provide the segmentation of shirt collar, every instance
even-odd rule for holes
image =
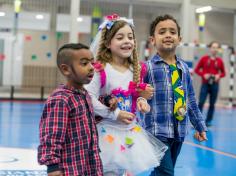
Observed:
[[[87,90],[86,92],[86,89],[82,88],[83,89],[78,89],[72,86],[69,86],[67,85],[62,84],[58,87],[64,89],[65,89],[77,94],[86,94]]]
[[[183,66],[181,60],[182,60],[181,57],[180,57],[176,55],[175,58],[176,56],[176,64],[177,68],[182,70],[183,72]],[[156,54],[153,58],[153,62],[156,63],[161,62],[165,63],[163,58],[161,58],[159,54]]]
[[[164,59],[159,56],[161,55],[157,54],[153,57],[153,60],[155,63],[160,62],[164,62]],[[181,62],[180,63],[181,58],[179,56],[175,56],[176,58],[176,65],[180,64]]]
[[[153,58],[154,63],[160,62],[164,62],[163,58],[161,58],[159,54],[156,54]]]

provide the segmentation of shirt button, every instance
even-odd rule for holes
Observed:
[[[172,100],[171,96],[169,99]]]
[[[171,87],[171,84],[168,84],[169,87]]]
[[[169,111],[170,114],[172,114],[172,111]]]
[[[173,125],[174,124],[170,124],[171,128]]]

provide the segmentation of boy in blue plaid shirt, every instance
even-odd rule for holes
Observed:
[[[171,15],[165,15],[163,16],[159,16],[152,22],[150,30],[150,38],[152,45],[156,48],[157,52],[147,63],[148,71],[144,81],[154,86],[154,96],[149,102],[152,108],[150,112],[145,115],[145,128],[164,143],[168,146],[168,148],[160,166],[155,168],[151,175],[152,176],[174,176],[174,167],[182,146],[182,144],[187,133],[189,119],[196,130],[195,138],[200,141],[207,140],[206,133],[207,129],[204,122],[203,117],[198,108],[196,101],[189,70],[187,64],[180,58],[176,56],[175,51],[177,46],[181,40],[180,33],[180,28],[176,20]]]

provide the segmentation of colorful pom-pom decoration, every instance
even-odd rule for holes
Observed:
[[[33,54],[31,57],[31,60],[37,60],[37,55]]]

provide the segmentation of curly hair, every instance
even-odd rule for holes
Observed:
[[[155,20],[151,23],[150,28],[150,36],[154,36],[156,25],[157,27],[158,23],[163,22],[161,21],[171,20],[176,23],[176,24],[178,31],[178,36],[180,36],[181,29],[176,19],[172,16],[168,14],[166,14],[162,16],[157,16]]]
[[[112,54],[109,48],[107,47],[110,43],[112,39],[120,28],[124,27],[125,25],[129,25],[133,31],[134,41],[134,49],[132,54],[133,55],[128,58],[128,62],[129,66],[132,65],[133,69],[133,81],[138,83],[140,80],[140,68],[138,58],[136,46],[137,48],[137,45],[134,30],[132,26],[131,27],[126,21],[120,20],[116,20],[118,21],[114,21],[114,23],[110,29],[107,29],[105,26],[102,30],[101,35],[101,40],[100,40],[98,49],[97,58],[95,58],[103,64],[110,63],[112,60]]]

